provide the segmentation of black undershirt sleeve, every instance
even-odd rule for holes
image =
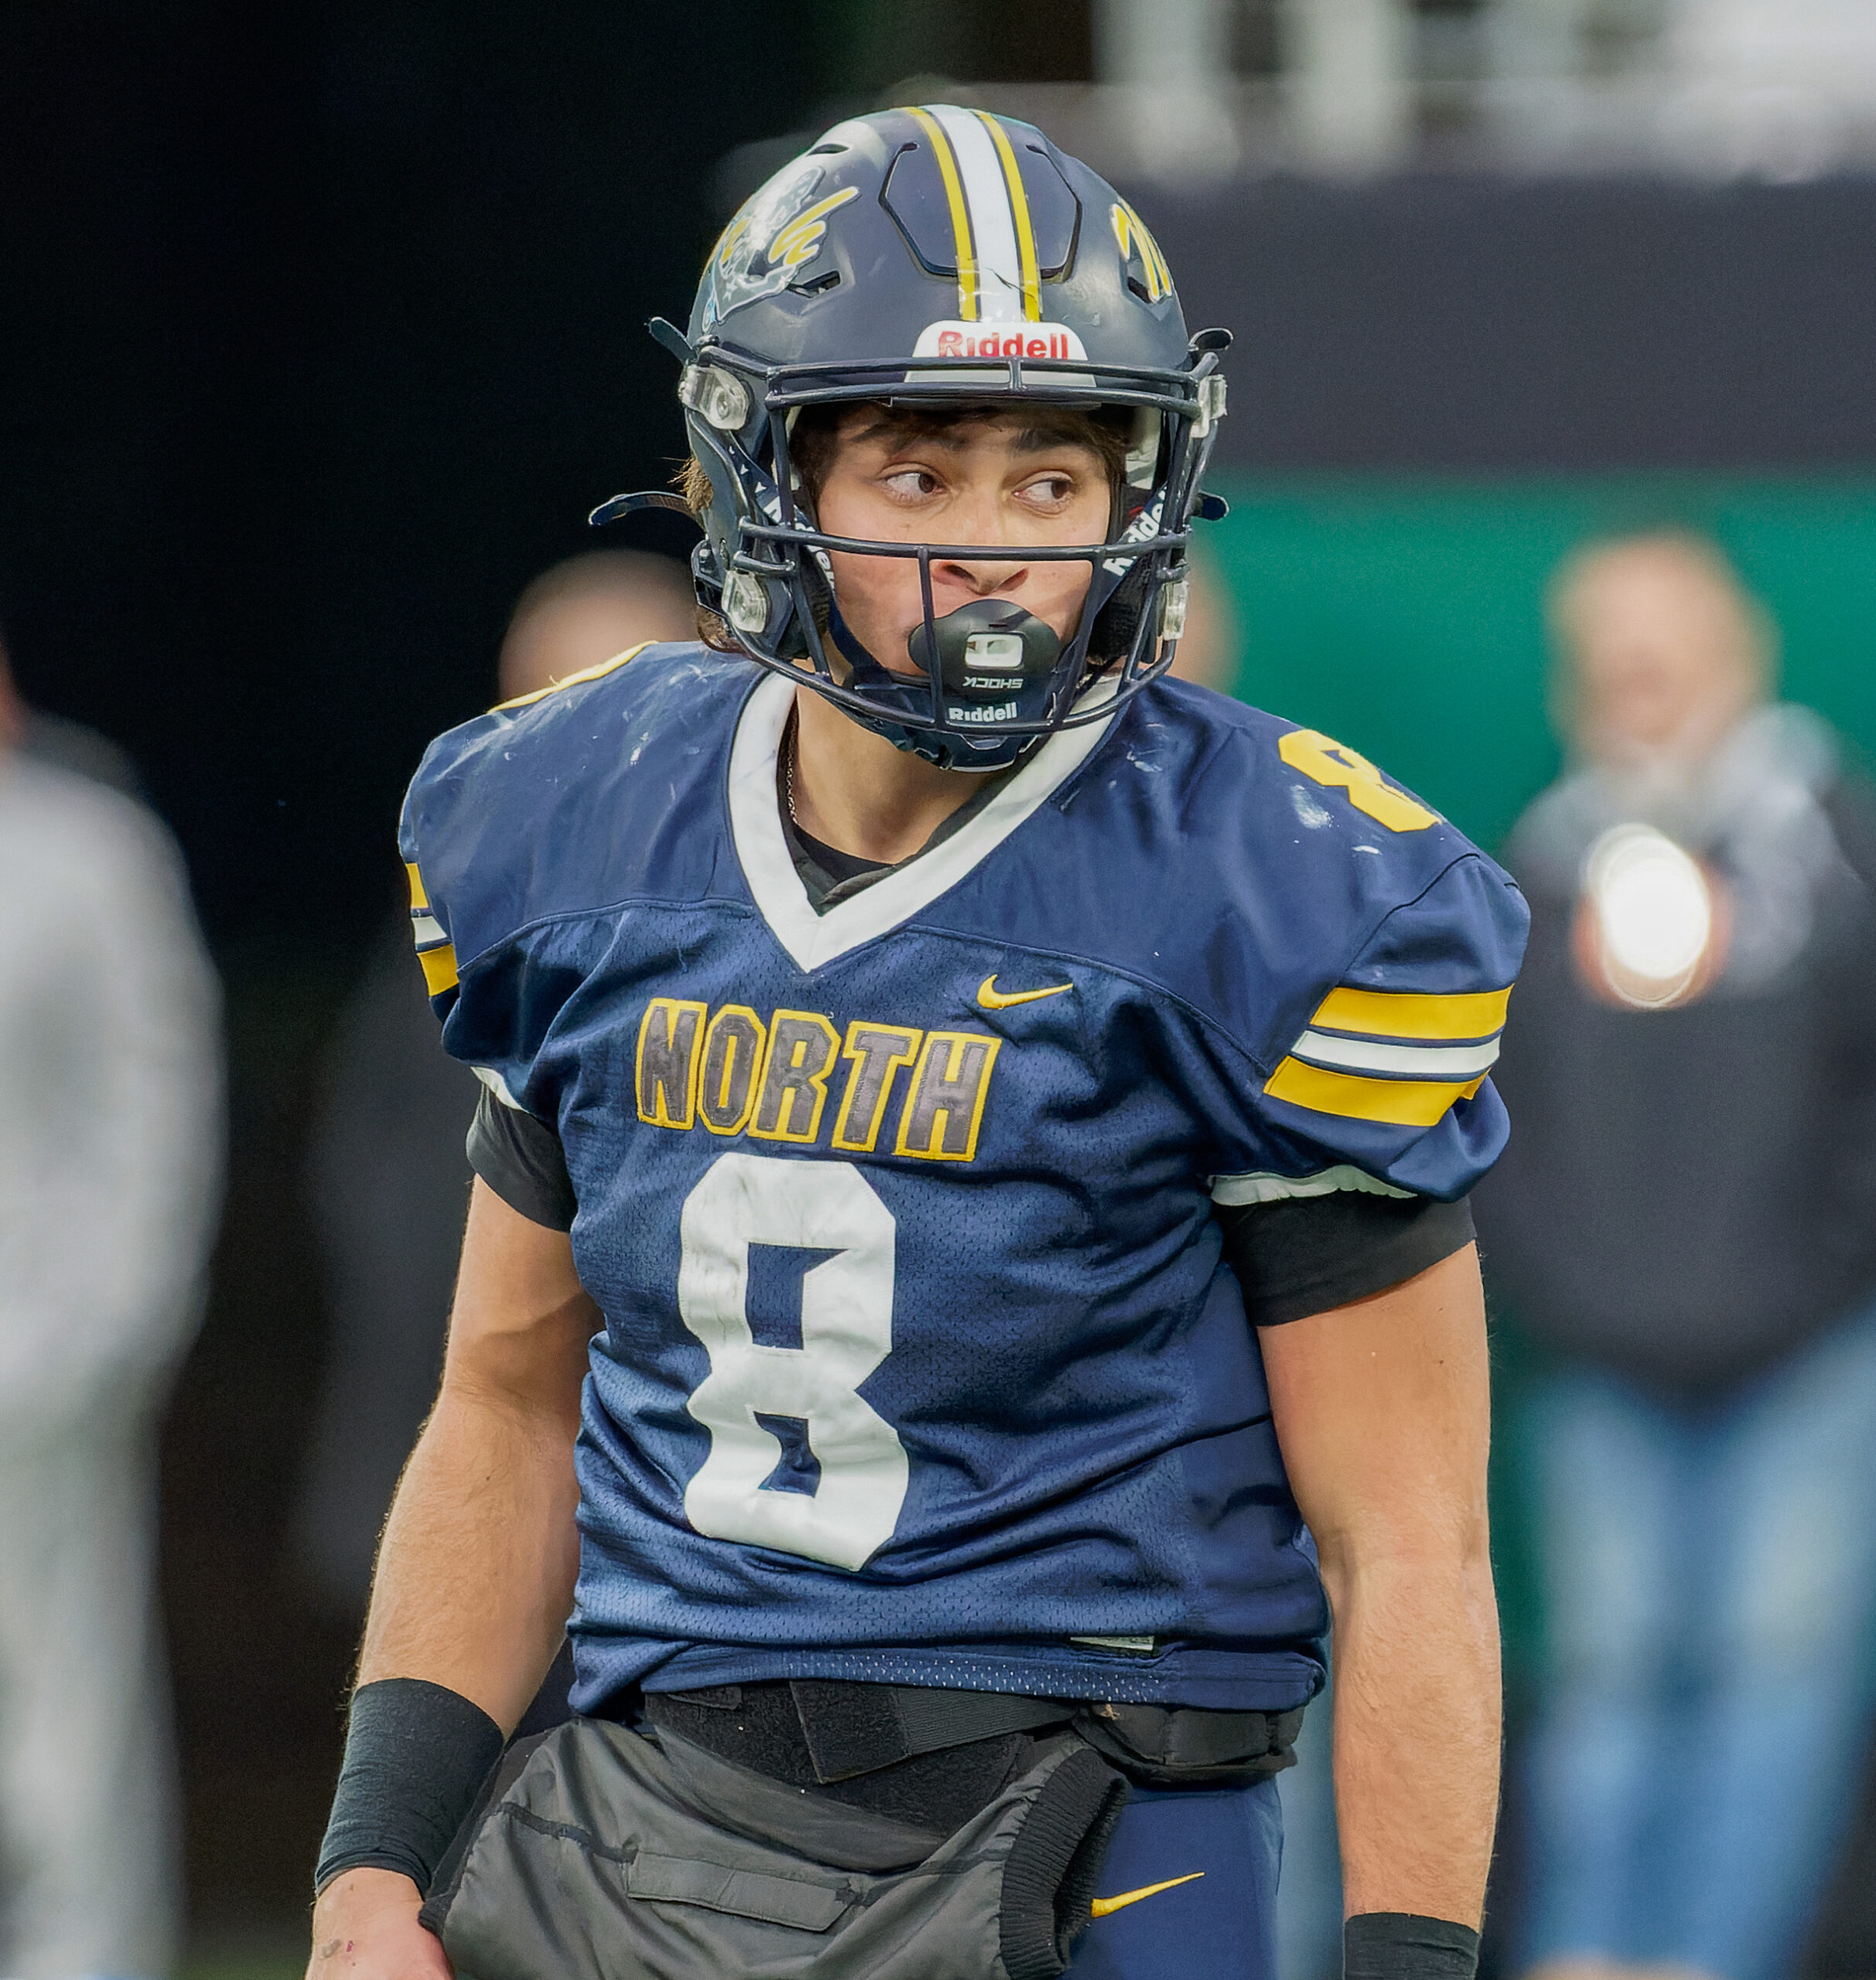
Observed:
[[[1225,1255],[1241,1282],[1248,1316],[1254,1325],[1267,1326],[1293,1321],[1372,1296],[1416,1275],[1473,1242],[1474,1234],[1468,1198],[1450,1203],[1423,1197],[1401,1198],[1351,1190],[1256,1205],[1218,1207]]]
[[[1256,1325],[1280,1324],[1351,1302],[1412,1278],[1474,1241],[1469,1200],[1447,1203],[1427,1197],[1400,1198],[1341,1190],[1328,1195],[1218,1209],[1226,1256],[1240,1279],[1249,1316]],[[570,1230],[578,1207],[561,1145],[555,1129],[528,1113],[506,1105],[484,1087],[466,1140],[472,1169],[511,1208],[549,1229]]]
[[[529,1113],[504,1104],[484,1085],[466,1139],[466,1150],[471,1168],[505,1203],[528,1220],[554,1230],[569,1231],[578,1207],[560,1140],[555,1129]]]

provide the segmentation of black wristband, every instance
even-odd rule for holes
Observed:
[[[481,1783],[503,1753],[505,1737],[495,1722],[466,1698],[428,1681],[400,1677],[363,1685],[353,1697],[344,1758],[315,1876],[315,1896],[343,1872],[364,1866],[405,1873],[425,1895],[436,1868],[473,1805]]]
[[[1480,1941],[1478,1932],[1457,1923],[1413,1914],[1375,1912],[1349,1917],[1345,1924],[1345,1980],[1473,1980],[1477,1970]]]

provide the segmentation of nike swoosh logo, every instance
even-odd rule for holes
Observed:
[[[1070,983],[1010,993],[999,992],[995,988],[995,973],[986,977],[977,993],[977,1000],[982,1008],[990,1010],[1003,1009],[1055,995],[1072,989],[1075,986]]]
[[[1184,1883],[1202,1877],[1205,1873],[1199,1872],[1156,1883],[1111,1897],[1094,1899],[1092,1906],[1092,1917],[1099,1918]]]

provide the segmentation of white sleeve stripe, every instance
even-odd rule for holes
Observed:
[[[449,939],[446,930],[434,917],[426,913],[413,911],[412,920],[413,937],[417,946],[421,948],[443,942]]]
[[[1291,1049],[1293,1056],[1324,1067],[1364,1072],[1400,1074],[1430,1079],[1471,1078],[1487,1071],[1499,1056],[1499,1043],[1495,1038],[1478,1045],[1406,1045],[1333,1036],[1309,1029],[1301,1034]]]
[[[1415,1193],[1392,1186],[1350,1165],[1338,1165],[1304,1177],[1287,1177],[1273,1173],[1260,1172],[1209,1179],[1212,1201],[1223,1207],[1237,1207],[1329,1195],[1341,1191],[1353,1191],[1399,1199],[1410,1198]]]
[[[1408,1033],[1387,1030],[1379,1026],[1362,1030],[1349,1025],[1324,1022],[1320,1012],[1310,1022],[1310,1030],[1319,1036],[1344,1039],[1384,1039],[1391,1042],[1457,1046],[1483,1045],[1502,1037],[1503,1027],[1474,1036],[1437,1034],[1423,1038]]]

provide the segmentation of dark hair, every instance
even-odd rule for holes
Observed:
[[[873,416],[859,433],[894,444],[946,432],[955,426],[993,422],[1020,422],[1023,435],[1038,442],[1064,442],[1085,447],[1099,456],[1115,497],[1123,490],[1132,418],[1126,408],[1105,406],[1092,408],[990,401],[944,408],[900,406],[864,401],[858,405],[812,405],[801,411],[790,435],[790,456],[811,504],[817,502],[841,439],[854,432],[849,423],[853,415],[866,413]],[[701,522],[714,493],[707,473],[693,455],[683,463],[674,480],[684,502]],[[716,651],[741,650],[733,632],[719,614],[700,606],[698,614],[699,638]]]

